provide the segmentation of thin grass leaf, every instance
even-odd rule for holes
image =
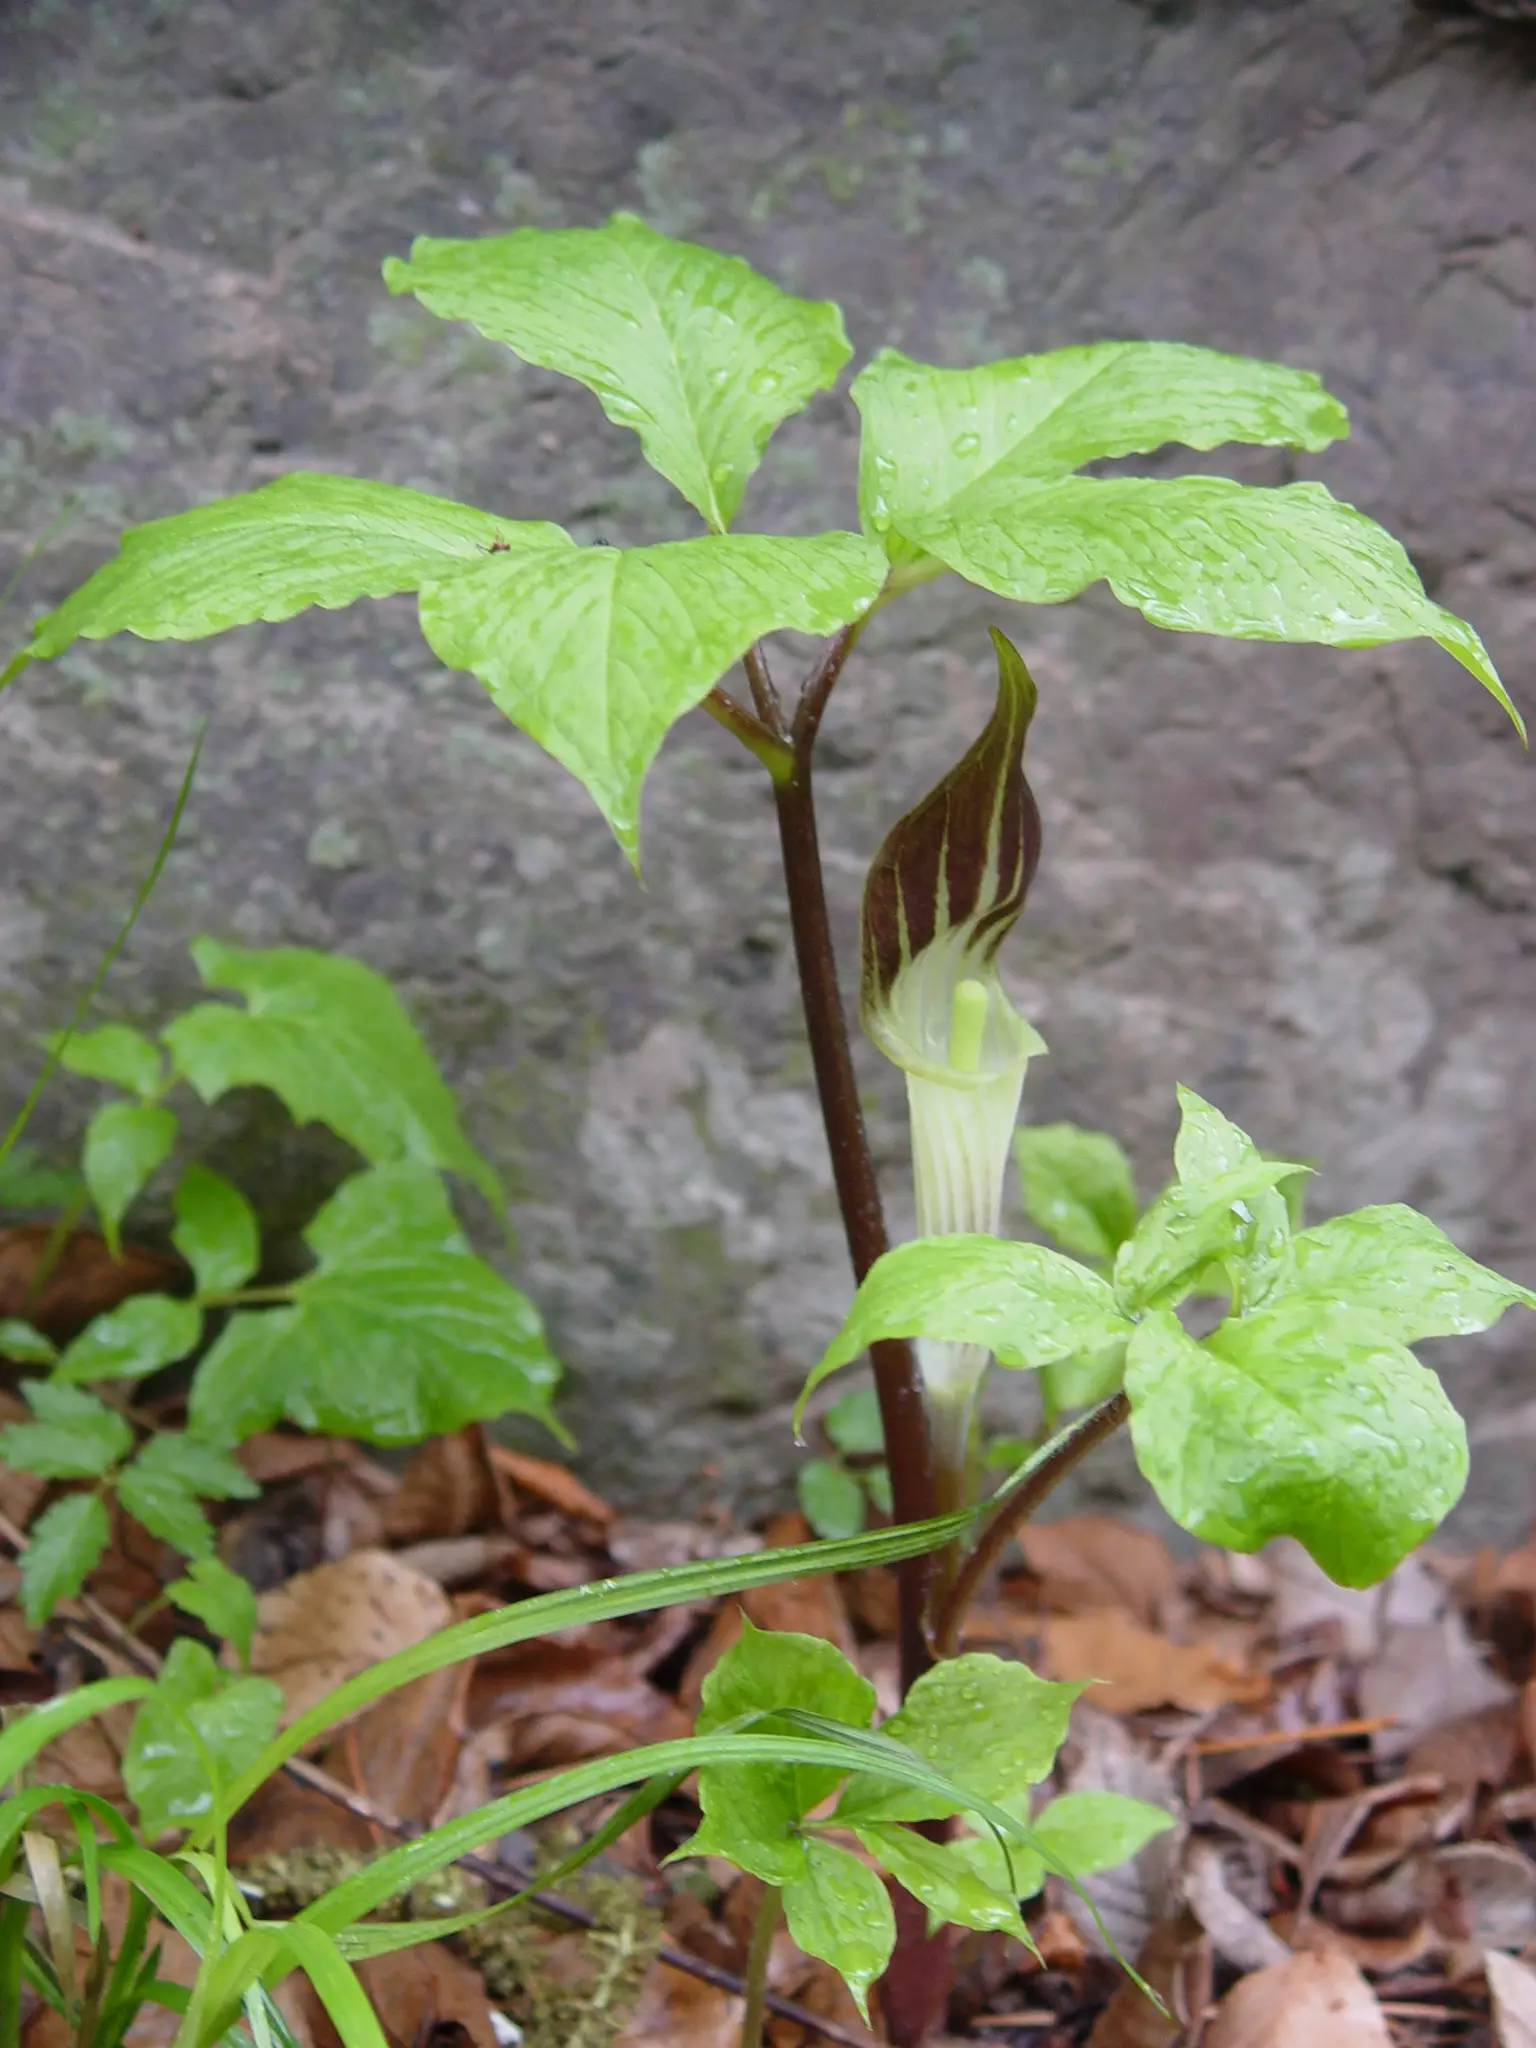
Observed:
[[[155,1681],[149,1678],[124,1676],[92,1683],[33,1708],[0,1735],[0,1784],[8,1783],[48,1745],[69,1729],[119,1706],[142,1700],[155,1690]]]

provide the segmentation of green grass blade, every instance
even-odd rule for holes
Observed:
[[[30,1709],[0,1735],[0,1785],[9,1782],[48,1745],[69,1729],[116,1707],[143,1699],[156,1689],[153,1679],[126,1676],[98,1681]]]

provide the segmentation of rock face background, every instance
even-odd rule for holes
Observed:
[[[1173,336],[1318,366],[1353,409],[1354,438],[1325,458],[1239,457],[1251,481],[1318,473],[1402,534],[1436,595],[1477,622],[1529,712],[1536,708],[1536,33],[1386,0],[985,0],[954,10],[903,0],[590,0],[570,9],[501,0],[15,0],[0,6],[0,574],[73,502],[5,621],[6,643],[103,557],[118,526],[307,466],[356,470],[626,541],[686,533],[686,512],[585,394],[383,292],[378,264],[417,233],[588,223],[625,204],[664,228],[742,251],[796,291],[842,299],[861,353],[887,341],[956,364],[1104,336]],[[437,671],[402,600],[173,650],[118,640],[30,673],[1,709],[0,1045],[10,1101],[33,1070],[28,1034],[57,1023],[147,866],[201,716],[213,719],[187,831],[102,1009],[151,1026],[194,995],[189,937],[345,947],[395,977],[458,1086],[475,1136],[515,1179],[523,1279],[543,1304],[575,1377],[567,1408],[596,1483],[657,1507],[709,1467],[727,1493],[760,1503],[793,1466],[785,1408],[848,1291],[795,1004],[768,799],[756,766],[701,716],[674,734],[647,797],[647,887],[638,891],[579,788],[503,723],[472,681]],[[989,620],[1018,637],[1043,687],[1033,755],[1048,851],[1012,969],[1054,1053],[1032,1072],[1028,1110],[1115,1128],[1133,1145],[1149,1192],[1166,1172],[1176,1079],[1206,1091],[1277,1151],[1324,1160],[1320,1207],[1410,1199],[1479,1255],[1536,1281],[1536,780],[1495,706],[1434,650],[1290,651],[1159,634],[1105,596],[1029,615],[944,583],[884,614],[832,709],[821,776],[828,861],[849,955],[862,869],[886,825],[971,738],[987,704]],[[1536,1432],[1536,1337],[1515,1322],[1447,1362],[1476,1439],[1468,1532],[1526,1521]],[[854,414],[838,397],[782,432],[748,501],[746,523],[810,529],[853,522]],[[205,1129],[212,1158],[251,1176],[276,1230],[303,1219],[338,1159],[249,1099]],[[871,1056],[868,1099],[902,1221],[900,1091]],[[62,1151],[95,1098],[60,1085],[38,1135]]]

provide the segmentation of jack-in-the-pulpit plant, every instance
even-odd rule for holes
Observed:
[[[710,1679],[694,1742],[588,1765],[390,1853],[285,1930],[249,1929],[219,1960],[187,2048],[293,1966],[332,1982],[341,1935],[388,1896],[490,1834],[641,1777],[650,1800],[699,1767],[704,1821],[691,1845],[755,1872],[805,1948],[835,1963],[861,2001],[900,1949],[881,1995],[892,2040],[920,2041],[944,1981],[934,1957],[903,1973],[925,1924],[893,1914],[877,1867],[940,1922],[1025,1933],[1017,1908],[1050,1869],[1070,1878],[1134,1851],[1157,1823],[1127,1802],[1029,1813],[1064,1730],[1071,1695],[1016,1665],[955,1651],[966,1602],[1010,1529],[1094,1443],[1128,1418],[1140,1467],[1173,1517],[1204,1539],[1245,1549],[1291,1534],[1340,1582],[1370,1584],[1441,1520],[1464,1484],[1465,1433],[1413,1343],[1483,1329],[1531,1292],[1478,1266],[1414,1211],[1387,1205],[1300,1228],[1301,1164],[1269,1158],[1217,1108],[1185,1089],[1171,1184],[1141,1213],[1114,1141],[1064,1126],[1019,1138],[1027,1205],[1063,1251],[997,1234],[1025,1071],[1044,1042],[1009,999],[997,963],[1040,856],[1041,822],[1022,765],[1037,696],[1022,656],[997,630],[997,705],[974,747],[892,831],[872,864],[863,908],[862,1021],[907,1086],[920,1237],[892,1250],[863,1126],[822,876],[812,775],[817,733],[847,658],[879,610],[952,573],[1013,604],[1057,604],[1100,582],[1159,628],[1346,649],[1435,640],[1520,721],[1473,627],[1430,599],[1399,543],[1316,481],[1257,488],[1217,475],[1085,475],[1101,460],[1238,443],[1318,452],[1347,431],[1345,411],[1311,372],[1178,343],[1117,340],[959,369],[880,350],[851,385],[860,418],[859,529],[787,537],[731,530],[773,430],[837,380],[851,353],[838,308],[790,295],[735,258],[672,239],[624,213],[597,228],[420,242],[384,270],[389,288],[588,388],[701,518],[696,538],[582,546],[555,523],[348,476],[301,474],[128,532],[118,554],[44,619],[4,675],[117,632],[178,641],[370,597],[413,592],[427,643],[584,784],[631,862],[639,863],[641,785],[670,727],[702,706],[763,762],[774,801],[806,1023],[858,1294],[806,1388],[870,1351],[896,1528],[809,1549],[780,1570],[875,1558],[899,1564],[904,1707],[875,1732],[869,1687],[827,1644],[747,1633]],[[989,1360],[1040,1375],[1046,1423],[1080,1408],[981,1509],[972,1444],[975,1393]],[[358,1704],[357,1682],[209,1788],[196,1825],[203,1839],[300,1743]],[[366,1696],[536,1626],[536,1600],[390,1662]],[[781,698],[763,642],[781,630],[826,638],[797,695]],[[638,1603],[746,1584],[735,1560],[630,1595]],[[546,1625],[623,1610],[623,1581],[588,1607],[561,1595]],[[749,1996],[745,2041],[761,2026],[761,1981]],[[745,697],[721,680],[740,662]]]

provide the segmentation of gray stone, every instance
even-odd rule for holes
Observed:
[[[1536,41],[1385,0],[1258,0],[1222,6],[980,0],[956,14],[915,4],[589,0],[582,7],[329,0],[11,0],[0,35],[0,557],[44,541],[6,626],[61,595],[105,553],[118,526],[311,464],[379,475],[624,541],[685,534],[690,517],[586,395],[383,293],[377,265],[415,234],[594,221],[618,203],[747,255],[794,288],[844,301],[855,337],[955,363],[1115,334],[1181,337],[1318,366],[1353,408],[1354,438],[1324,458],[1238,457],[1254,481],[1318,474],[1404,535],[1440,599],[1474,618],[1531,706],[1519,655],[1536,637]],[[110,642],[29,674],[0,711],[6,834],[0,1016],[12,1097],[132,897],[204,714],[213,720],[185,835],[103,1008],[150,1025],[192,997],[192,935],[345,947],[396,978],[461,1091],[472,1131],[514,1180],[523,1277],[544,1305],[574,1378],[567,1407],[595,1483],[652,1506],[713,1488],[761,1505],[793,1467],[785,1407],[848,1291],[799,1023],[761,773],[702,717],[675,733],[649,791],[641,890],[580,790],[500,720],[473,682],[437,671],[401,601],[176,648]],[[1531,773],[1495,707],[1445,658],[1420,646],[1356,653],[1230,645],[1159,634],[1103,596],[1030,616],[941,583],[879,619],[829,716],[821,784],[830,879],[847,957],[863,867],[890,818],[969,742],[988,699],[986,626],[996,618],[1020,640],[1043,688],[1033,759],[1048,851],[1012,971],[1053,1052],[1031,1075],[1027,1109],[1121,1131],[1150,1191],[1167,1168],[1176,1079],[1206,1091],[1276,1150],[1321,1159],[1320,1204],[1413,1200],[1476,1254],[1536,1281],[1536,854]],[[1530,1515],[1531,1333],[1516,1322],[1447,1360],[1479,1445],[1467,1533],[1515,1530]],[[853,520],[854,415],[839,397],[784,430],[748,500],[748,522],[810,529]],[[273,1227],[291,1232],[340,1165],[326,1143],[276,1136],[268,1110],[244,1100],[197,1127],[212,1157],[250,1173]],[[900,1086],[864,1057],[873,1130],[898,1226],[908,1222]],[[61,1151],[77,1134],[91,1091],[57,1087],[38,1132]],[[1028,1389],[1007,1380],[995,1406],[1019,1422]],[[1095,1497],[1134,1497],[1111,1462]]]

